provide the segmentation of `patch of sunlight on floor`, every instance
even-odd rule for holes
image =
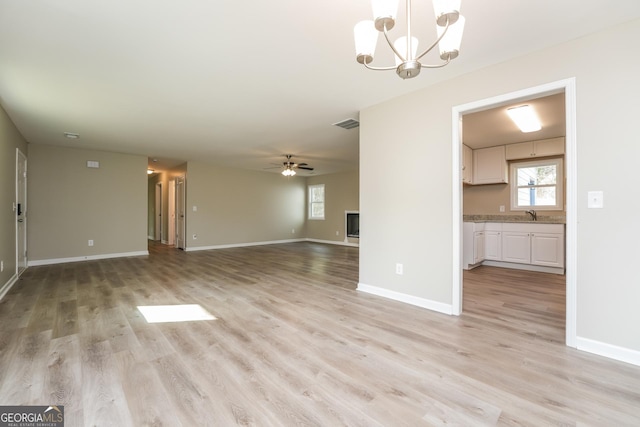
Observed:
[[[209,320],[216,320],[216,318],[198,304],[184,304],[180,305],[169,305],[147,306],[137,306],[138,310],[142,313],[148,323],[179,322]]]

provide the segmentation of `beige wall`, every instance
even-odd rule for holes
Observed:
[[[344,242],[346,233],[345,226],[345,211],[359,211],[359,175],[357,171],[307,177],[307,185],[325,184],[325,220],[307,220],[306,238],[313,239]],[[359,239],[349,239],[350,242],[357,243]]]
[[[40,145],[29,145],[29,177],[28,186],[29,218],[28,245],[30,262],[35,261],[105,255],[147,251],[147,157],[140,156]],[[87,168],[87,160],[100,161],[100,169]],[[88,239],[94,240],[94,247],[88,247]]]
[[[360,283],[446,304],[452,304],[452,277],[453,259],[451,119],[452,107],[575,76],[577,100],[577,241],[577,334],[579,338],[640,352],[640,336],[635,325],[640,324],[637,248],[640,225],[636,215],[640,210],[640,198],[631,196],[630,190],[637,179],[637,160],[640,156],[640,146],[637,142],[637,101],[640,97],[640,85],[636,84],[640,69],[640,56],[635,54],[640,36],[640,19],[618,27],[477,71],[361,111],[360,170],[360,202],[362,235],[360,245]],[[604,190],[604,209],[586,209],[586,197],[589,190]],[[607,66],[594,67],[594,52],[607,52]],[[393,274],[396,262],[404,262],[404,276]],[[390,149],[390,141],[404,141]]]
[[[187,206],[186,211],[187,223],[186,244],[188,249],[224,245],[266,242],[291,239],[305,238],[305,199],[306,179],[299,177],[285,178],[279,174],[217,167],[198,162],[187,162]],[[193,211],[193,206],[197,206],[197,211]],[[193,234],[197,235],[197,239],[193,239]]]
[[[16,214],[13,208],[16,198],[16,149],[20,149],[23,154],[27,155],[27,144],[2,107],[0,107],[0,260],[4,262],[4,269],[0,274],[0,295],[4,287],[16,276]]]

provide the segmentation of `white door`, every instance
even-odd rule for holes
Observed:
[[[484,232],[474,232],[474,263],[478,263],[484,261],[485,257],[485,239]]]
[[[27,177],[27,157],[17,149],[16,164],[16,208],[15,206],[17,224],[16,227],[16,256],[17,274],[19,275],[27,268]]]
[[[169,181],[168,194],[168,222],[167,245],[174,245],[176,240],[176,222],[175,224],[176,216],[176,201],[175,194],[176,184],[175,180]]]
[[[485,259],[488,260],[501,261],[502,257],[502,253],[501,249],[502,243],[502,237],[500,232],[496,231],[485,231]]]
[[[176,180],[176,248],[185,249],[185,238],[186,232],[185,227],[186,221],[185,214],[186,190],[185,177],[178,177]]]
[[[162,183],[156,183],[155,190],[155,233],[154,240],[162,242]]]
[[[564,235],[560,234],[552,234],[536,233],[531,235],[531,264],[538,265],[564,268]]]
[[[502,260],[506,262],[523,263],[530,264],[530,237],[529,233],[519,232],[510,232],[503,232],[502,247]]]

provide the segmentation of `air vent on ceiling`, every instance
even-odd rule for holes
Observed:
[[[346,129],[352,129],[358,127],[359,127],[359,121],[349,118],[333,124],[335,126],[337,126]]]

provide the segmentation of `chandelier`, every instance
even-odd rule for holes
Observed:
[[[458,56],[464,27],[464,17],[459,14],[461,0],[432,0],[436,19],[437,39],[425,50],[417,55],[418,39],[411,35],[411,0],[406,0],[406,36],[398,38],[393,44],[390,39],[388,33],[394,26],[398,8],[398,0],[372,0],[374,20],[360,21],[354,28],[357,61],[369,69],[376,70],[395,70],[400,77],[404,79],[413,78],[420,73],[421,68],[438,68],[443,67]],[[388,44],[394,53],[396,66],[376,67],[368,65],[373,61],[379,32],[383,33]],[[441,58],[444,62],[433,65],[422,64],[419,60],[428,53],[434,49],[438,44]]]

